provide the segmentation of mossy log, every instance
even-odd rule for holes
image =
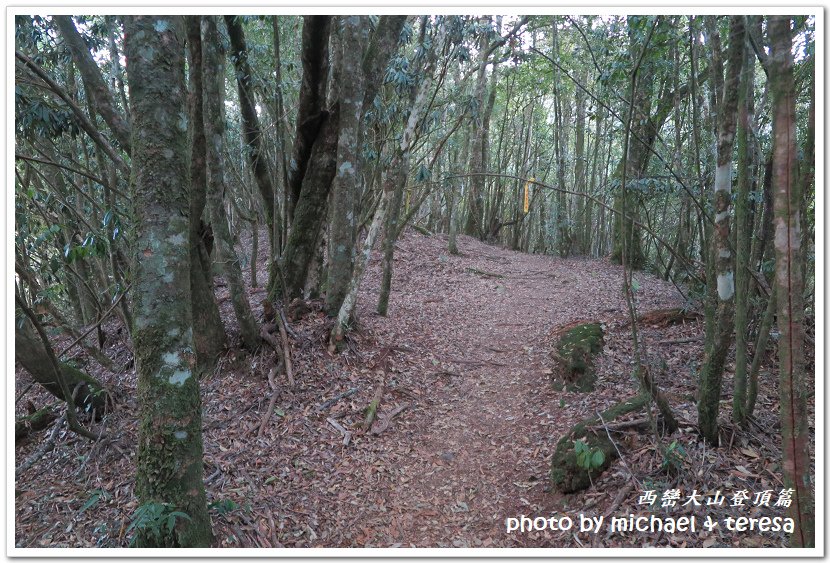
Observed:
[[[642,394],[616,404],[605,411],[600,416],[592,416],[577,424],[559,440],[552,458],[550,477],[553,488],[563,493],[571,493],[588,488],[593,480],[603,473],[619,455],[614,445],[603,430],[595,431],[594,427],[603,421],[607,423],[626,414],[643,409],[649,402],[649,395]],[[603,462],[597,467],[587,470],[578,464],[574,443],[580,439],[593,451],[600,450],[603,454]]]
[[[51,406],[47,406],[26,416],[16,419],[15,424],[15,442],[19,443],[31,433],[37,431],[45,429],[50,424],[58,417],[52,410]]]
[[[589,392],[595,390],[596,374],[594,367],[594,357],[601,352],[604,344],[604,332],[600,323],[582,323],[570,328],[559,337],[551,354],[560,366],[558,373],[554,372],[553,385],[556,390],[565,390],[573,392]]]

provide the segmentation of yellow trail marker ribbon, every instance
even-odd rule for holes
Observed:
[[[535,178],[531,178],[524,186],[524,212],[525,214],[529,212],[529,194],[530,184],[535,181]]]

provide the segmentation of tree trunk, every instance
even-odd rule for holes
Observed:
[[[132,16],[125,18],[125,52],[128,63],[133,122],[132,155],[135,226],[134,317],[133,339],[138,380],[139,428],[136,491],[140,504],[163,504],[166,510],[184,512],[189,518],[177,517],[172,530],[162,529],[162,538],[140,535],[139,546],[178,547],[208,547],[212,540],[203,479],[202,430],[201,402],[198,373],[193,372],[194,364],[190,286],[189,205],[187,190],[187,135],[185,94],[184,23],[182,16]]]
[[[130,126],[116,106],[97,64],[76,28],[70,16],[58,15],[53,18],[75,63],[81,74],[86,90],[94,101],[95,108],[107,124],[118,142],[126,152],[130,153]]]
[[[368,18],[364,16],[345,16],[342,20],[342,29],[336,57],[342,75],[349,78],[340,82],[340,116],[336,173],[331,191],[329,237],[329,263],[327,279],[326,308],[331,317],[338,312],[346,293],[353,266],[357,221],[354,204],[359,197],[359,180],[362,168],[362,112],[364,85],[363,74],[358,55],[362,51],[361,36],[368,28]]]
[[[745,33],[744,16],[732,16],[730,20],[730,30],[725,84],[715,90],[717,98],[717,165],[714,184],[714,197],[715,223],[712,239],[712,255],[715,262],[715,271],[717,283],[717,313],[712,347],[707,352],[700,373],[698,411],[698,420],[701,434],[711,445],[718,446],[718,415],[724,365],[731,345],[734,325],[734,297],[735,291],[733,258],[730,245],[730,218],[732,163],[732,152],[737,124],[737,108],[742,65],[744,61]],[[716,85],[723,74],[720,59],[716,58],[712,62]],[[706,280],[711,284],[712,278]]]
[[[274,284],[277,277],[276,262],[280,245],[274,234],[281,232],[279,212],[274,203],[275,190],[262,146],[263,135],[256,110],[256,103],[252,84],[253,76],[248,59],[248,52],[243,27],[237,16],[224,16],[230,40],[238,90],[242,125],[243,138],[247,147],[247,153],[253,174],[261,195],[268,226],[270,249],[269,255],[274,266],[269,269],[269,287]]]
[[[338,97],[338,83],[333,84],[332,99],[326,110],[326,92],[328,84],[329,51],[328,47],[332,16],[306,16],[304,20],[302,52],[303,72],[289,182],[289,212],[292,222],[282,261],[282,280],[272,275],[273,283],[269,283],[269,296],[272,300],[283,297],[289,300],[302,296],[317,247],[319,233],[326,217],[327,202],[336,169],[339,120]]]
[[[733,396],[733,420],[742,425],[747,415],[747,334],[749,299],[749,258],[752,230],[749,221],[749,198],[752,182],[752,160],[750,156],[753,150],[750,127],[752,120],[754,89],[754,56],[750,49],[745,49],[738,104],[737,153],[737,180],[735,206],[736,243],[735,282],[735,351],[736,355]]]
[[[377,311],[381,315],[385,316],[388,308],[393,270],[394,246],[398,231],[398,223],[403,195],[410,164],[412,149],[417,137],[419,123],[429,108],[436,54],[444,52],[446,29],[440,27],[423,69],[423,78],[412,100],[408,120],[399,146],[395,148],[395,152],[384,183],[384,193],[388,195],[388,207],[385,224],[383,271]]]
[[[228,226],[224,203],[225,186],[224,177],[224,120],[222,114],[222,105],[224,97],[224,69],[221,37],[214,16],[202,16],[201,28],[204,41],[202,68],[203,85],[204,133],[208,140],[206,153],[207,169],[207,202],[214,234],[214,241],[218,259],[227,282],[231,300],[239,324],[244,345],[249,350],[258,349],[260,339],[257,324],[251,311],[247,290],[242,275],[241,267]]]
[[[213,274],[210,256],[204,239],[211,236],[211,227],[201,220],[205,208],[207,184],[206,169],[206,142],[203,124],[203,107],[202,46],[199,16],[186,16],[186,20],[189,51],[190,55],[189,76],[190,89],[189,93],[190,125],[192,133],[190,172],[190,193],[189,212],[191,219],[189,227],[190,257],[190,282],[193,319],[193,336],[197,360],[201,370],[211,369],[226,343],[226,337],[213,288]]]
[[[51,394],[63,401],[65,398],[46,350],[38,335],[33,333],[28,323],[21,328],[16,322],[15,327],[15,358],[31,375],[34,380]],[[99,415],[103,413],[106,406],[106,394],[100,382],[78,369],[65,362],[60,362],[61,373],[70,391],[74,393],[74,405],[87,412],[94,409]]]
[[[790,17],[772,15],[768,21],[771,50],[770,78],[772,85],[774,115],[773,122],[774,144],[774,189],[775,231],[774,242],[776,258],[775,279],[778,312],[780,377],[779,382],[781,413],[784,487],[793,490],[789,513],[796,523],[795,530],[790,536],[791,547],[813,547],[815,543],[815,511],[811,473],[810,446],[811,442],[807,402],[813,391],[811,374],[806,373],[804,362],[804,348],[801,233],[801,187],[797,181],[795,95]]]

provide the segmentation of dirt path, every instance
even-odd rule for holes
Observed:
[[[382,340],[417,350],[408,355],[409,367],[429,379],[424,403],[401,421],[397,435],[382,435],[383,446],[398,454],[392,469],[376,491],[376,502],[386,510],[367,524],[366,544],[453,547],[547,545],[544,535],[531,538],[505,534],[504,519],[509,516],[549,514],[557,499],[546,490],[549,454],[564,429],[583,414],[591,399],[553,391],[549,383],[549,335],[551,328],[579,318],[607,318],[624,312],[619,269],[602,262],[522,254],[491,247],[465,237],[460,241],[461,257],[447,256],[443,239],[412,240],[412,235],[398,244],[394,288],[387,320],[369,313],[376,300],[377,272],[373,272],[362,299],[364,323]],[[644,276],[645,289],[670,297],[672,292],[660,283]],[[424,354],[421,362],[410,357]],[[578,409],[565,407],[578,402]]]
[[[460,256],[448,256],[445,238],[408,233],[397,243],[394,280],[388,318],[374,314],[380,282],[379,256],[373,257],[359,302],[359,329],[351,334],[352,350],[330,357],[324,343],[332,321],[315,309],[293,325],[294,389],[279,381],[275,407],[261,436],[258,431],[272,396],[265,374],[276,359],[267,346],[253,356],[232,346],[214,372],[202,378],[206,486],[217,547],[436,547],[571,546],[572,538],[553,537],[549,533],[505,534],[504,518],[521,515],[548,515],[563,508],[563,500],[546,490],[550,455],[559,437],[576,421],[634,391],[628,375],[603,367],[606,356],[611,367],[627,360],[627,350],[607,344],[597,393],[584,394],[556,393],[549,383],[551,328],[578,319],[614,320],[624,316],[620,269],[603,261],[520,254],[459,237]],[[138,410],[134,369],[122,374],[99,374],[119,398],[119,405],[104,421],[109,440],[100,448],[62,432],[56,446],[37,466],[15,480],[15,542],[22,547],[125,547],[129,542],[128,528],[138,505],[134,492]],[[365,409],[382,379],[385,389],[379,415],[407,406],[378,437],[360,432]],[[653,307],[679,304],[674,288],[649,276],[637,274],[642,296]],[[216,294],[232,342],[240,342],[225,284],[218,280]],[[34,451],[39,439],[15,448],[17,465]],[[123,343],[113,339],[107,354],[126,360],[129,356]],[[358,391],[322,410],[319,405],[351,388]],[[27,397],[37,405],[48,404],[49,398],[35,388]],[[349,446],[329,419],[354,432]],[[262,288],[251,290],[251,301],[261,315]],[[22,369],[17,372],[17,392],[27,386],[30,377]],[[250,252],[250,241],[243,242],[242,253]],[[267,271],[262,255],[258,271]]]

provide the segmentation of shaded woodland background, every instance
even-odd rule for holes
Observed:
[[[670,546],[814,546],[815,26],[814,16],[39,16],[15,15],[15,162],[16,545],[121,546],[456,545],[421,529],[394,493],[400,482],[349,485],[351,491],[382,495],[368,508],[322,491],[365,465],[397,467],[408,481],[445,467],[463,481],[502,454],[441,452],[443,431],[463,449],[497,427],[517,458],[538,460],[522,498],[512,478],[492,475],[497,507],[457,498],[429,530],[459,526],[466,547],[516,545],[475,523],[528,497],[539,510],[569,505],[617,511],[646,479],[668,486],[737,475],[748,488],[792,489],[795,532],[790,537],[665,539]],[[371,526],[321,520],[318,502],[334,503],[359,522],[377,506],[397,507],[403,519]],[[558,407],[554,425],[527,426],[528,443],[517,443],[501,420]],[[439,469],[402,460],[423,435]],[[520,545],[567,546],[571,537],[525,537]],[[291,469],[253,480],[249,473],[285,464]],[[52,519],[46,530],[31,527],[47,505]],[[514,375],[534,396],[498,384]],[[434,418],[434,410],[452,399],[466,404]],[[237,480],[258,484],[245,494],[231,487],[233,470]],[[327,457],[338,446],[345,467]],[[526,356],[492,357],[525,348]],[[435,502],[424,488],[423,508]]]

